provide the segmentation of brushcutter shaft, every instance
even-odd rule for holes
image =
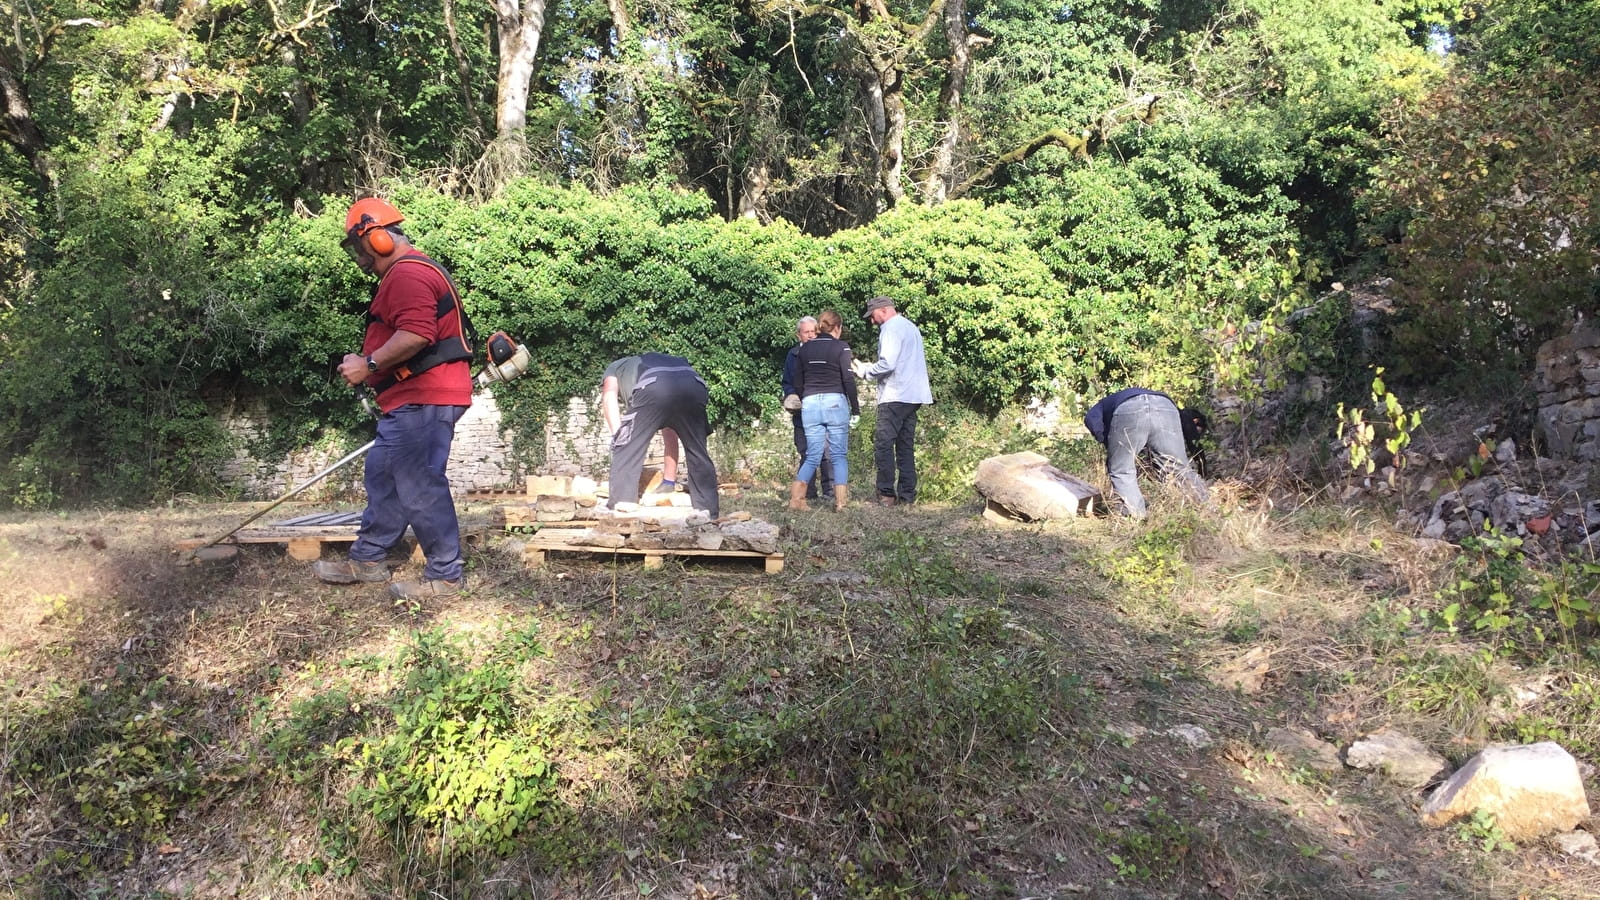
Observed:
[[[212,546],[230,537],[266,513],[325,478],[332,473],[363,455],[375,446],[375,440],[353,451],[329,467],[318,473],[305,482],[283,494],[270,504],[241,522],[230,531],[195,549],[202,549]]]

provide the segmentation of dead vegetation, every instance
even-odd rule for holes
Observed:
[[[1295,504],[1231,483],[1210,512],[1158,497],[1152,520],[992,525],[974,505],[789,513],[771,490],[752,490],[724,504],[785,525],[786,571],[770,577],[747,565],[673,565],[647,573],[635,562],[562,559],[531,573],[489,540],[473,556],[467,596],[419,608],[393,607],[379,588],[321,586],[270,546],[246,548],[234,569],[173,567],[172,544],[232,523],[248,505],[10,517],[0,524],[0,566],[9,614],[0,624],[4,712],[0,874],[22,896],[829,897],[1585,897],[1600,889],[1598,870],[1537,845],[1489,852],[1471,828],[1425,830],[1414,817],[1422,796],[1353,770],[1326,776],[1274,755],[1262,737],[1273,726],[1299,725],[1338,745],[1384,725],[1407,728],[1458,762],[1489,740],[1550,733],[1584,759],[1600,744],[1582,689],[1595,671],[1576,651],[1535,662],[1435,628],[1421,617],[1448,574],[1448,554],[1396,534],[1377,517],[1320,500]]]

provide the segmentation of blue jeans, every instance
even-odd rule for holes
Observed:
[[[427,560],[423,575],[427,580],[460,580],[463,570],[458,522],[446,470],[455,425],[467,407],[407,404],[379,417],[376,444],[366,458],[364,480],[368,501],[355,542],[348,555],[353,561],[382,561],[410,526]]]
[[[847,454],[850,407],[845,394],[829,393],[803,397],[801,414],[806,438],[805,458],[796,476],[796,481],[809,482],[820,468],[825,446],[832,466],[832,484],[836,487],[848,485]]]
[[[1157,395],[1139,395],[1122,402],[1115,410],[1107,432],[1107,464],[1112,488],[1129,515],[1140,519],[1146,515],[1147,505],[1137,483],[1136,470],[1139,453],[1148,447],[1164,475],[1176,478],[1191,497],[1203,501],[1207,496],[1207,488],[1190,466],[1183,437],[1180,412],[1170,400]]]
[[[794,445],[802,461],[806,458],[807,439],[801,411],[795,411],[791,413]],[[820,477],[820,489],[823,494],[831,494],[832,482],[831,477],[832,467],[830,463],[831,456],[825,445],[824,450],[824,461],[817,472]],[[813,480],[808,483],[806,494],[807,499],[814,499],[818,496],[819,480]]]

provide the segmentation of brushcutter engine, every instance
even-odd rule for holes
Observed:
[[[531,354],[525,346],[519,344],[504,331],[497,331],[487,341],[488,362],[475,378],[475,387],[480,388],[493,384],[511,381],[525,373],[531,368]]]

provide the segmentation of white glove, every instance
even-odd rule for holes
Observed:
[[[860,419],[860,415],[853,415],[849,417],[849,428],[854,429],[858,424]]]
[[[859,360],[853,360],[851,364],[851,370],[854,375],[859,378],[865,378],[870,364]]]

